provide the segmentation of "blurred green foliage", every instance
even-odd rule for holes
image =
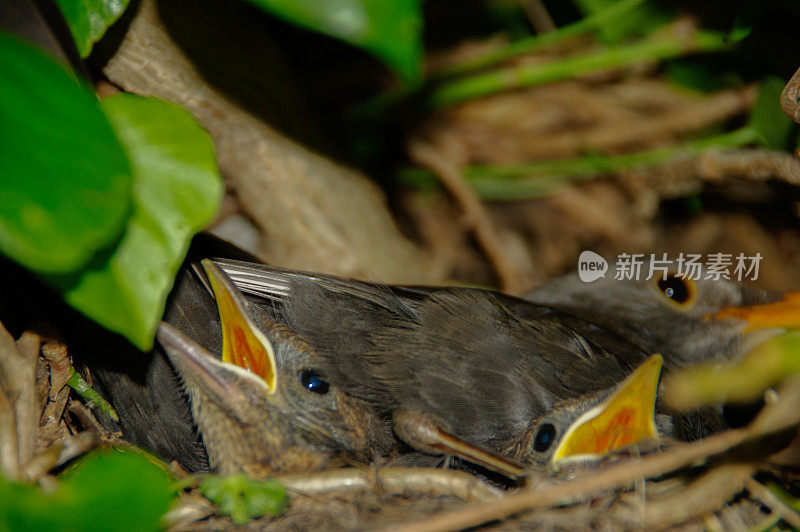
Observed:
[[[130,0],[55,0],[59,7],[69,27],[81,57],[88,57],[94,44],[103,36],[108,28],[120,17],[127,7]]]
[[[746,403],[762,398],[764,390],[777,384],[786,378],[800,373],[800,331],[792,330],[764,342],[748,352],[740,363],[731,363],[721,367],[718,363],[690,368],[670,375],[665,381],[664,399],[670,406],[680,410],[689,410],[705,404],[714,404],[722,401]]]
[[[275,480],[260,481],[251,479],[243,474],[227,476],[209,476],[200,483],[200,490],[203,495],[218,506],[220,514],[230,516],[235,524],[240,525],[247,523],[251,519],[266,515],[277,516],[282,512],[286,504],[286,491],[282,484]]]
[[[785,82],[779,78],[772,77],[765,80],[760,87],[756,102],[746,125],[733,131],[697,139],[677,145],[618,155],[609,155],[594,153],[570,159],[546,160],[510,165],[479,166],[463,167],[462,171],[466,179],[474,188],[480,197],[491,200],[516,200],[545,196],[572,182],[590,179],[600,175],[616,173],[625,170],[663,164],[680,157],[695,155],[706,149],[717,148],[733,148],[754,144],[778,150],[789,148],[798,128],[780,109],[778,101]],[[422,188],[436,186],[438,180],[430,171],[416,168],[401,170],[398,176],[403,184]]]
[[[758,136],[762,144],[774,150],[786,150],[790,148],[790,144],[795,126],[794,122],[783,112],[778,104],[782,90],[786,84],[786,80],[772,76],[765,79],[761,84],[757,99],[749,119],[749,125]]]
[[[14,38],[0,34],[0,70],[9,75],[0,76],[0,121],[3,125],[0,162],[0,250],[57,286],[71,305],[109,329],[121,333],[143,350],[149,349],[169,291],[191,237],[211,221],[219,205],[223,190],[210,137],[186,109],[168,102],[121,94],[99,103],[87,87],[83,87],[51,59]]]
[[[423,55],[421,0],[247,0],[253,4],[296,25],[334,37],[370,52],[382,60],[407,82],[415,82],[420,78]],[[130,0],[55,0],[66,20],[74,39],[81,57],[88,57],[94,45],[119,18],[128,6]]]
[[[0,531],[116,531],[159,530],[159,522],[174,496],[169,476],[163,468],[142,455],[112,451],[100,451],[85,457],[58,478],[56,490],[51,493],[45,493],[35,485],[16,483],[0,477]]]
[[[420,77],[423,52],[421,35],[422,31],[421,0],[248,0],[253,4],[296,24],[342,40],[371,52],[390,66],[406,81],[413,82]]]
[[[69,303],[108,328],[122,333],[143,350],[149,349],[175,275],[185,255],[190,238],[212,221],[222,199],[223,184],[218,172],[212,142],[207,133],[184,108],[168,102],[126,94],[119,94],[101,101],[101,105],[125,149],[133,171],[133,212],[126,225],[124,234],[114,248],[97,256],[85,271],[52,280],[64,290],[64,297]]]
[[[598,34],[605,43],[612,44],[617,44],[634,37],[641,37],[651,33],[672,20],[674,16],[670,9],[653,1],[642,4],[613,23],[598,28]],[[584,16],[591,16],[601,12],[613,6],[616,0],[573,0]]]
[[[80,84],[60,66],[40,52],[13,37],[0,33],[0,185],[0,251],[35,271],[45,273],[62,273],[74,271],[84,266],[98,249],[109,244],[118,237],[130,210],[132,174],[123,149],[90,90]]]

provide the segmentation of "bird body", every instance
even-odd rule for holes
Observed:
[[[294,271],[247,262],[220,260],[216,263],[247,296],[246,311],[252,327],[261,331],[273,347],[275,375],[284,375],[277,381],[298,386],[287,398],[309,393],[306,370],[310,370],[333,390],[328,397],[346,397],[332,406],[337,422],[300,422],[313,416],[296,416],[293,422],[250,423],[254,431],[277,425],[282,439],[274,448],[322,450],[324,464],[336,452],[347,452],[366,461],[372,456],[392,456],[403,448],[395,436],[417,451],[451,454],[490,468],[497,462],[502,473],[514,472],[502,460],[527,467],[542,466],[529,444],[533,427],[549,414],[569,408],[592,409],[661,346],[650,334],[648,342],[629,340],[626,328],[613,328],[588,310],[553,304],[553,308],[482,289],[457,287],[402,287],[355,281],[323,274]],[[235,338],[218,317],[209,283],[185,267],[180,286],[190,287],[170,304],[166,320],[206,351],[210,358],[247,369],[245,354],[237,361],[225,353],[225,338]],[[687,440],[699,437],[724,426],[713,410],[674,417],[659,404],[662,434]],[[665,344],[665,368],[686,365],[679,345]],[[243,463],[225,457],[210,460],[216,469],[240,469]],[[215,431],[196,406],[192,418],[204,434]],[[242,425],[229,419],[216,422],[216,426],[226,426],[222,433],[237,434]],[[213,404],[200,397],[193,401],[225,411],[223,400]],[[271,406],[272,412],[291,419],[290,411]],[[271,468],[286,469],[288,465],[268,460]],[[222,444],[215,449],[235,449],[235,445]],[[266,383],[270,376],[258,375]]]
[[[401,437],[409,445],[423,451],[432,447],[428,441],[415,441],[414,431],[407,428],[415,413],[425,426],[433,425],[446,435],[438,444],[447,448],[449,437],[503,455],[520,442],[532,422],[552,410],[559,403],[612,389],[648,358],[648,354],[605,328],[571,315],[488,290],[455,287],[437,288],[392,287],[221,259],[216,263],[257,303],[313,346],[324,360],[320,365],[343,389],[380,409],[403,412]],[[704,429],[690,419],[674,424],[675,436],[690,439],[700,436]],[[523,464],[536,465],[525,453],[513,456]],[[469,460],[469,451],[464,455],[456,448],[453,453]]]

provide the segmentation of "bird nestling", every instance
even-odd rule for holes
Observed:
[[[519,443],[506,453],[513,458],[535,464],[535,468],[541,470],[558,470],[567,464],[594,459],[627,446],[662,437],[671,438],[673,428],[669,416],[662,414],[656,415],[656,403],[659,380],[663,359],[657,354],[652,356],[616,387],[590,396],[564,401],[555,406],[550,412],[533,421],[523,435]]]
[[[339,454],[347,453],[363,460],[390,451],[395,442],[390,431],[376,416],[367,404],[342,392],[315,368],[314,350],[293,332],[272,320],[263,312],[249,305],[222,272],[211,263],[203,262],[218,305],[223,333],[222,359],[213,356],[169,324],[161,323],[157,338],[182,379],[191,403],[193,415],[208,453],[211,468],[220,474],[244,471],[258,476],[274,472],[306,471],[324,468]]]
[[[644,351],[662,353],[667,367],[683,367],[703,362],[736,360],[757,344],[789,327],[800,327],[800,298],[797,293],[771,293],[751,288],[743,283],[724,279],[705,279],[705,270],[700,271],[699,280],[681,274],[675,265],[664,275],[658,274],[650,279],[616,279],[612,274],[590,282],[581,281],[577,273],[571,273],[542,285],[524,296],[528,301],[563,311],[594,322],[618,334]]]
[[[547,467],[530,441],[531,424],[553,412],[589,410],[603,402],[619,384],[649,358],[647,353],[612,332],[589,321],[488,290],[458,287],[403,287],[374,284],[256,264],[219,260],[220,266],[241,289],[251,294],[253,304],[266,308],[312,345],[324,361],[326,373],[333,375],[345,391],[391,413],[394,431],[407,445],[423,453],[452,455],[515,478],[526,468]],[[691,440],[724,427],[718,413],[709,411],[670,418],[668,436]],[[639,411],[652,411],[655,383]],[[565,417],[558,428],[565,430],[576,417]],[[600,442],[596,452],[612,450]]]

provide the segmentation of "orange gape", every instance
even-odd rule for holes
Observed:
[[[234,326],[233,331],[234,338],[232,351],[230,355],[231,362],[255,373],[269,382],[268,375],[264,375],[268,371],[265,366],[264,362],[267,357],[265,350],[258,344],[253,345],[248,341],[245,330],[240,326]]]
[[[603,454],[636,442],[643,437],[639,433],[635,424],[636,413],[633,408],[627,407],[620,410],[608,423],[605,427],[601,427],[594,437],[594,443],[590,441],[585,443],[593,444],[582,452],[586,453]]]
[[[610,397],[575,421],[573,427],[567,431],[554,455],[554,461],[574,456],[592,454],[603,454],[657,435],[654,418],[655,402],[662,363],[662,356],[653,355],[627,378]]]
[[[654,432],[650,430],[646,419],[642,419],[642,413],[631,407],[623,407],[608,420],[601,415],[583,425],[585,431],[573,434],[572,444],[564,448],[566,456],[592,454],[605,454],[612,451],[637,442],[647,437],[654,437]]]
[[[246,302],[233,285],[215,265],[203,261],[217,303],[223,335],[223,347],[222,360],[227,363],[234,364],[252,372],[264,379],[271,391],[275,390],[277,378],[274,357],[269,343],[247,314]]]
[[[788,292],[780,301],[758,305],[738,307],[736,306],[723,309],[709,316],[716,319],[735,318],[747,321],[747,329],[772,328],[789,328],[800,327],[800,292]]]

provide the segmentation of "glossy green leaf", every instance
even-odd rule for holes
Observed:
[[[219,507],[220,514],[230,516],[234,523],[240,525],[245,524],[251,519],[267,515],[278,516],[286,505],[286,491],[282,484],[274,480],[259,481],[251,479],[243,474],[225,476],[211,476],[203,480],[200,486],[201,493]]]
[[[170,479],[165,470],[141,455],[114,451],[96,452],[83,459],[59,478],[58,486],[54,492],[45,494],[37,486],[11,482],[0,477],[0,530],[54,531],[79,531],[158,530],[160,518],[167,509],[174,495],[170,483]]]
[[[128,5],[129,0],[55,0],[59,7],[71,31],[81,57],[88,57],[94,44],[101,38],[112,24],[118,20]]]
[[[776,150],[784,150],[788,149],[794,127],[794,122],[784,114],[780,107],[780,95],[787,82],[777,77],[769,77],[762,82],[759,91],[756,102],[751,113],[749,124],[766,146]]]
[[[422,29],[421,0],[248,0],[254,4],[297,25],[332,36],[364,49],[376,55],[406,80],[419,79],[423,52],[421,35]]]
[[[106,254],[97,257],[85,272],[68,278],[53,279],[64,291],[65,300],[109,329],[121,333],[143,350],[149,349],[175,275],[187,250],[190,238],[210,222],[218,209],[223,191],[223,183],[218,171],[210,137],[189,112],[177,105],[153,98],[144,98],[127,94],[119,94],[102,101],[102,107],[127,152],[134,173],[133,212],[120,242]]]
[[[60,273],[73,272],[86,264],[99,248],[108,245],[119,235],[130,208],[131,171],[122,148],[99,106],[94,94],[81,85],[59,65],[39,51],[13,37],[0,33],[0,251],[31,269],[44,273]]]

